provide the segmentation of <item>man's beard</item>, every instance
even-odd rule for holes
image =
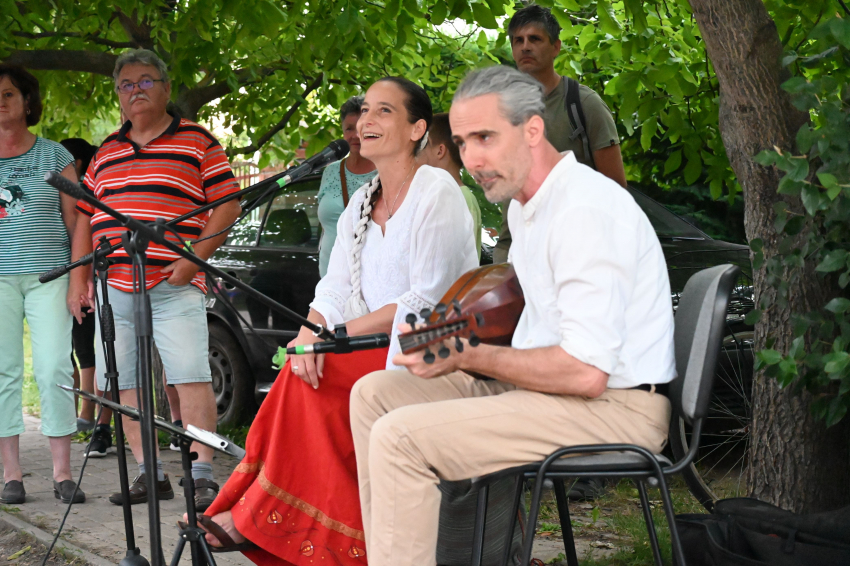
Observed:
[[[473,178],[481,185],[487,200],[492,203],[498,203],[510,199],[521,190],[521,186],[513,186],[504,175],[500,175],[495,171],[485,171],[473,173]],[[489,188],[485,188],[484,184],[482,183],[481,179],[493,179],[490,184]]]

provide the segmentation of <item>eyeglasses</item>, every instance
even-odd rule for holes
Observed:
[[[131,94],[137,84],[142,91],[148,90],[153,87],[155,82],[166,82],[162,79],[144,79],[136,83],[126,82],[115,87],[116,92],[124,94]]]

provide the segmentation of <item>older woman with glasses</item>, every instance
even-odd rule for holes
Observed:
[[[0,341],[5,349],[0,361],[0,445],[5,483],[0,499],[2,504],[20,504],[26,501],[19,456],[19,435],[25,430],[22,415],[23,354],[23,320],[27,320],[31,335],[34,373],[41,399],[42,433],[49,438],[53,462],[54,497],[65,502],[84,502],[86,497],[71,478],[70,455],[71,434],[76,433],[76,419],[73,395],[55,385],[73,385],[71,355],[72,313],[81,322],[81,306],[87,302],[81,296],[68,296],[68,275],[41,285],[38,274],[69,262],[76,218],[75,201],[44,182],[45,173],[56,172],[77,183],[73,156],[59,144],[35,135],[28,129],[39,122],[42,112],[38,80],[18,66],[0,65],[0,308],[4,322],[0,326]]]

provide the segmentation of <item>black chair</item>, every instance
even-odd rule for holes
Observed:
[[[680,415],[692,428],[690,449],[683,459],[674,463],[662,455],[653,454],[643,447],[625,444],[588,445],[563,447],[552,453],[543,461],[499,471],[473,480],[479,490],[472,558],[472,566],[481,566],[485,514],[490,483],[510,475],[516,478],[512,517],[518,514],[525,481],[535,479],[533,495],[523,542],[521,565],[528,566],[530,559],[545,479],[552,479],[568,563],[572,566],[578,565],[563,478],[589,477],[632,478],[637,485],[655,562],[659,566],[663,564],[645,485],[659,486],[670,531],[674,562],[681,566],[685,563],[666,477],[679,473],[691,463],[699,447],[700,433],[708,410],[717,359],[721,346],[729,298],[740,269],[736,266],[725,264],[700,271],[689,279],[681,296],[675,318],[674,342],[677,377],[670,385],[669,394],[673,409],[673,423]],[[515,522],[510,522],[506,539],[503,564],[507,564]]]

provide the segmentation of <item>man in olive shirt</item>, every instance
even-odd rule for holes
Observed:
[[[536,78],[544,87],[546,108],[544,119],[547,140],[560,152],[572,150],[578,161],[595,169],[625,187],[626,180],[617,131],[611,111],[597,93],[583,85],[579,85],[579,98],[584,116],[590,155],[586,151],[581,136],[574,136],[574,129],[569,116],[566,101],[567,80],[554,71],[554,61],[561,48],[559,24],[549,10],[536,5],[530,5],[516,12],[508,24],[508,34],[511,42],[512,54],[518,69]],[[503,217],[499,240],[493,254],[494,263],[506,262],[511,239],[507,223],[507,203],[502,203]]]

